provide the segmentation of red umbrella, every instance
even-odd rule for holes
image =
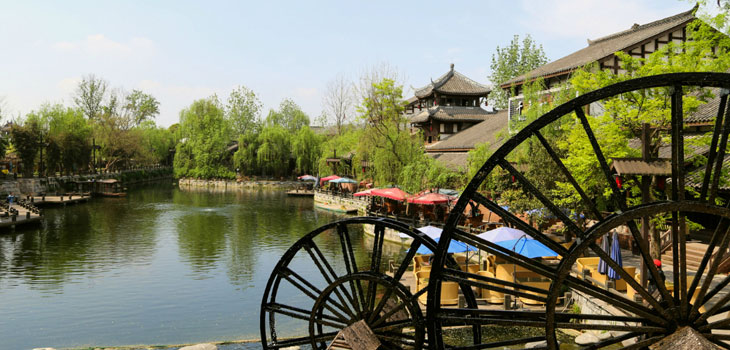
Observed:
[[[366,190],[354,193],[353,196],[371,196],[372,194],[371,192],[375,189],[368,189]]]
[[[320,179],[320,185],[321,187],[324,183],[325,182],[332,180],[334,180],[340,178],[339,176],[335,175],[331,175]]]
[[[398,188],[393,188],[377,189],[372,189],[371,194],[375,196],[379,196],[399,201],[405,200],[409,195],[409,194],[405,192]]]
[[[406,200],[410,203],[419,204],[440,204],[449,203],[452,199],[452,197],[443,194],[437,193],[426,193],[409,198]]]

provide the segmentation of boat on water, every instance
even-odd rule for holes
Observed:
[[[320,202],[314,201],[314,207],[317,208],[334,212],[343,213],[357,213],[358,209],[357,207],[331,203]]]
[[[120,181],[115,179],[104,179],[102,180],[95,181],[96,186],[93,194],[98,196],[107,197],[126,197],[127,194],[122,186]]]
[[[313,197],[314,195],[314,191],[312,190],[302,190],[297,189],[293,190],[287,191],[287,196],[304,197]]]

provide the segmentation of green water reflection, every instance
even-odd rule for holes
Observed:
[[[257,338],[259,306],[266,280],[278,259],[301,235],[340,217],[334,214],[313,209],[311,198],[287,198],[281,191],[255,191],[220,193],[181,191],[166,183],[134,190],[125,198],[94,199],[86,204],[47,209],[45,223],[36,227],[0,234],[0,328],[3,349],[24,349],[36,347],[105,346],[136,344],[159,344]],[[335,247],[323,244],[323,252],[334,259],[342,253]],[[360,259],[368,259],[360,240],[355,240]]]

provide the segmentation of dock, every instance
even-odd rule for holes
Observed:
[[[19,225],[25,225],[38,222],[43,218],[43,214],[39,209],[32,205],[27,204],[27,202],[23,203],[16,203],[10,204],[6,203],[2,204],[2,209],[0,209],[0,228],[14,228]]]
[[[60,205],[73,204],[87,201],[91,198],[90,194],[86,193],[87,194],[74,194],[54,195],[32,196],[27,196],[25,200],[30,203],[34,205],[40,206],[53,205]]]

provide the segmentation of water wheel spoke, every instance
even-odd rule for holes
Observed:
[[[556,328],[580,330],[595,330],[618,331],[630,331],[647,333],[660,332],[664,332],[666,329],[663,327],[652,326],[630,325],[621,325],[599,324],[588,324],[564,322],[556,322],[555,325]]]
[[[456,282],[460,284],[464,284],[490,290],[493,291],[512,295],[538,301],[543,303],[547,302],[547,298],[548,290],[521,284],[520,283],[504,281],[499,279],[466,273],[460,270],[450,269],[446,269],[443,276],[444,280]],[[502,285],[503,287],[497,286]]]
[[[411,260],[412,260],[421,244],[420,240],[414,239],[405,257],[401,263],[397,271],[394,273],[393,278],[398,283],[407,270],[409,266]],[[382,311],[393,292],[393,289],[387,289],[377,306],[371,313],[368,319],[368,323],[372,323],[377,315]]]
[[[730,293],[729,293],[725,295],[704,313],[699,317],[697,318],[696,322],[701,323],[705,321],[710,317],[718,313],[718,311],[724,307],[729,301],[730,303]]]
[[[303,292],[307,296],[316,301],[322,291],[298,274],[287,267],[286,267],[281,270],[280,274],[292,285]],[[331,312],[343,320],[349,319],[334,308],[340,309],[346,313],[349,313],[346,307],[329,298],[328,297],[325,307]]]
[[[374,333],[397,330],[402,329],[408,327],[413,327],[414,325],[413,320],[409,319],[401,320],[385,322],[383,323],[382,321],[376,324],[372,324],[370,328]],[[386,319],[390,317],[386,317]]]
[[[402,301],[382,315],[380,315],[375,321],[371,323],[371,328],[373,329],[381,324],[387,320],[398,312],[403,311],[407,307],[407,303],[418,302],[417,297],[426,292],[427,288],[428,287],[424,287],[423,289],[413,296],[412,300],[408,301]]]
[[[415,341],[411,339],[404,337],[399,333],[391,332],[374,332],[378,338],[382,341],[386,341],[391,344],[399,348],[403,347],[396,344],[404,345],[414,349],[415,345]]]
[[[311,240],[304,245],[304,246],[310,257],[317,267],[323,277],[328,284],[332,284],[338,277],[334,270],[316,244]],[[350,305],[355,305],[352,295],[350,295],[346,288],[341,286],[334,291],[334,292],[342,306],[341,308],[351,317],[355,318],[355,313],[348,307],[344,307],[344,305],[348,305],[348,300]]]
[[[684,164],[685,160],[684,155],[684,135],[683,131],[684,125],[683,110],[683,87],[678,85],[673,87],[671,99],[672,147],[672,200],[677,201],[684,201],[685,183]],[[672,221],[673,255],[674,295],[680,302],[679,308],[680,318],[687,319],[688,313],[689,301],[687,297],[686,278],[687,274],[686,253],[686,237],[685,216],[679,212],[672,212]]]
[[[645,349],[664,338],[664,335],[659,335],[661,336],[656,336],[652,337],[642,340],[636,342],[636,343],[620,348],[619,350],[632,350]]]
[[[728,220],[720,220],[720,223],[718,224],[709,244],[693,281],[687,293],[687,295],[693,296],[697,286],[703,273],[708,260],[712,257],[716,243],[719,238],[719,232],[725,232],[718,248],[719,253],[726,251],[730,242],[730,226],[724,223]],[[704,281],[695,300],[704,300],[704,297],[712,282],[722,260],[719,255],[711,264],[707,274],[704,278]],[[692,307],[689,314],[688,319],[695,319],[699,312],[699,308],[703,303],[696,302]]]
[[[538,274],[548,277],[553,277],[556,275],[556,271],[553,267],[540,263],[534,259],[528,258],[512,250],[503,247],[495,243],[488,241],[477,236],[469,234],[460,230],[454,230],[453,238],[459,241],[478,248],[479,249],[498,256],[510,262],[523,267]]]
[[[376,224],[374,230],[374,239],[370,271],[373,273],[379,273],[382,259],[383,247],[385,235],[385,228],[381,223],[380,225]],[[371,312],[376,308],[375,302],[377,285],[374,283],[369,283],[368,286],[364,309]]]
[[[706,167],[704,174],[699,197],[700,201],[706,201],[707,193],[711,179],[712,172],[715,160],[716,160],[718,139],[721,133],[722,133],[723,117],[725,113],[726,105],[728,97],[728,90],[723,88],[721,95],[712,135]]]
[[[626,209],[626,204],[625,200],[621,194],[619,189],[614,180],[605,156],[600,147],[594,133],[586,116],[581,107],[573,109],[575,113],[582,125],[598,161],[602,172],[604,175],[612,191],[612,197],[617,207],[623,211]]]
[[[713,203],[715,200],[719,186],[723,162],[730,133],[730,106],[727,106],[722,128],[717,155],[715,159],[714,171],[710,187],[708,201],[709,203]],[[728,92],[725,88],[724,95]],[[725,97],[727,100],[727,95]]]
[[[710,335],[710,336],[705,335],[708,340],[713,343],[724,349],[726,349],[730,350],[730,344],[726,343],[726,342],[715,338],[714,335]]]
[[[337,226],[337,232],[339,236],[342,252],[347,274],[352,274],[358,272],[357,264],[352,244],[346,224],[341,224]],[[351,279],[350,286],[351,291],[354,296],[354,305],[362,317],[362,312],[364,312],[366,303],[365,298],[360,280],[355,281]]]
[[[636,281],[634,277],[627,272],[620,266],[602,249],[594,241],[589,246],[607,265],[617,273],[633,288],[659,312],[666,318],[672,317],[667,312],[653,296]]]
[[[595,204],[588,196],[569,171],[560,158],[550,145],[549,143],[538,130],[534,134],[546,150],[553,161],[558,167],[558,168],[580,196],[585,205],[586,205],[597,220],[603,219],[603,216],[597,208]]]
[[[554,241],[527,223],[517,217],[513,214],[506,210],[496,203],[488,199],[478,192],[475,192],[472,199],[478,203],[485,206],[488,209],[507,222],[513,224],[516,228],[521,230],[526,233],[534,239],[547,246],[554,251],[563,256],[567,255],[567,249]]]
[[[542,341],[546,340],[546,336],[534,336],[536,337],[531,337],[514,339],[499,341],[492,342],[480,344],[476,344],[463,346],[459,346],[449,347],[450,349],[459,350],[476,350],[487,349],[502,348]]]
[[[580,292],[587,294],[604,302],[650,320],[658,324],[667,325],[668,321],[658,315],[652,310],[636,302],[625,297],[624,295],[607,291],[592,284],[572,276],[567,276],[563,283],[565,283],[568,287],[573,288]]]
[[[612,337],[608,339],[600,341],[600,342],[581,347],[581,350],[595,350],[610,346],[626,340],[634,338],[643,334],[644,333],[631,332],[616,337]]]
[[[331,265],[317,245],[312,241],[310,240],[311,244],[307,245],[316,253],[317,258],[319,259],[315,261],[320,261],[326,269],[327,272],[322,272],[323,275],[328,283],[330,284],[339,277]],[[335,290],[335,294],[339,296],[341,292],[346,297],[350,304],[357,310],[359,310],[357,304],[353,295],[341,284],[336,292]]]
[[[517,181],[521,183],[524,189],[540,201],[549,211],[563,222],[567,228],[571,231],[578,237],[582,237],[585,235],[584,231],[579,228],[576,223],[572,220],[546,196],[521,173],[514,168],[506,159],[501,159],[499,164],[502,168],[510,173]]]
[[[729,283],[730,285],[730,275],[728,275],[710,291],[706,294],[702,301],[702,305],[706,304],[709,301],[718,293],[722,291]]]
[[[296,307],[277,303],[270,303],[265,306],[265,310],[274,313],[285,315],[290,317],[307,321],[310,321],[311,311]],[[312,321],[318,324],[340,329],[347,326],[347,321],[327,315],[323,315],[320,319],[316,318]]]
[[[709,331],[713,329],[724,329],[728,326],[730,326],[730,318],[726,318],[721,320],[720,320],[710,323],[707,324],[698,328],[699,332],[704,332]]]
[[[640,323],[657,326],[657,324],[651,321],[644,318],[632,316],[621,316],[598,314],[586,314],[564,313],[555,313],[555,320],[560,322],[581,321],[608,321],[628,323]]]
[[[654,259],[650,253],[647,240],[643,239],[634,220],[630,220],[627,225],[634,241],[639,249],[642,260],[654,281],[664,280],[660,277],[658,269],[653,262]],[[672,296],[669,292],[664,283],[656,283],[656,287],[663,299],[669,303],[669,309],[675,309],[676,305]]]
[[[436,316],[439,323],[446,326],[469,325],[490,325],[511,326],[534,327],[545,327],[546,323],[544,319],[540,320],[540,319],[533,320],[525,319],[516,320],[507,318],[499,318],[495,316],[487,316],[489,315],[467,318],[460,314],[455,315],[451,313],[445,313]],[[457,309],[448,309],[450,311]]]
[[[285,348],[289,347],[302,345],[309,344],[313,341],[318,342],[322,342],[331,340],[335,338],[339,331],[334,331],[312,336],[306,336],[302,337],[290,338],[272,343],[269,343],[268,346],[274,348]]]

